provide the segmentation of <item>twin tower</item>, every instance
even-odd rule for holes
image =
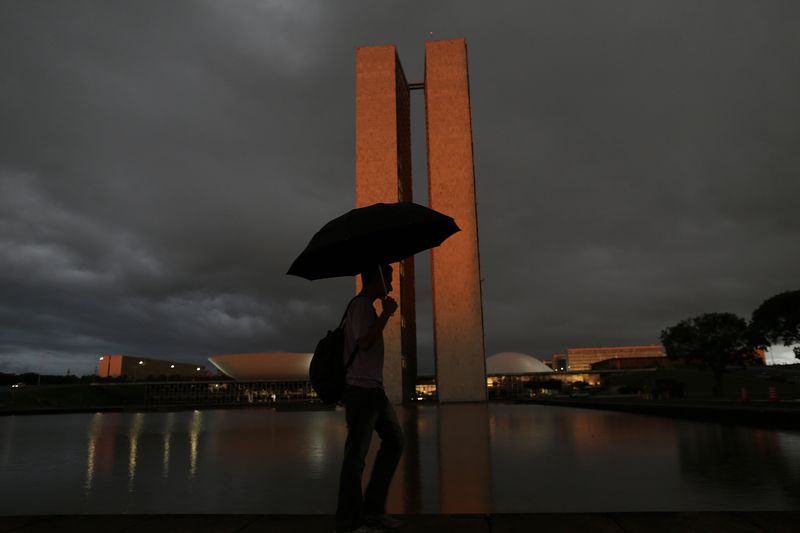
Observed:
[[[439,402],[486,401],[485,358],[471,120],[466,42],[460,39],[427,42],[425,50],[425,78],[423,83],[411,84],[407,81],[394,45],[365,47],[356,49],[356,207],[377,203],[412,201],[410,90],[424,89],[425,100],[429,207],[453,217],[461,230],[431,252],[434,341],[437,390]],[[384,385],[390,400],[397,404],[414,398],[417,370],[414,257],[395,265],[392,283],[399,308],[384,330],[385,355],[384,368]]]

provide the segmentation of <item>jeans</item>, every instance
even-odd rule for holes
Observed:
[[[383,390],[348,386],[344,398],[347,426],[348,430],[340,478],[336,522],[336,531],[346,531],[358,528],[362,524],[364,515],[381,514],[386,513],[386,503],[389,487],[402,453],[404,444],[402,430],[394,410]],[[381,440],[380,447],[375,460],[366,492],[362,495],[362,481],[366,455],[369,449],[373,431],[377,432]]]

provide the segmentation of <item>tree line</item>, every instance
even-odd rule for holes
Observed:
[[[770,346],[782,344],[788,346],[800,343],[800,290],[782,292],[767,299],[753,311],[750,322],[732,313],[706,313],[699,316],[683,320],[661,332],[660,338],[668,357],[693,365],[703,366],[711,371],[714,381],[714,395],[722,394],[723,375],[727,366],[744,366],[750,364],[761,364],[762,359],[758,350],[765,350]],[[800,358],[800,347],[794,347],[795,358]]]

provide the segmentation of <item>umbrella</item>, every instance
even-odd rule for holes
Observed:
[[[421,251],[438,246],[451,235],[460,230],[452,218],[429,208],[409,202],[391,203],[379,203],[353,210],[329,222],[316,233],[302,253],[295,260],[286,274],[299,276],[311,280],[343,276],[353,276],[372,266],[397,262]]]

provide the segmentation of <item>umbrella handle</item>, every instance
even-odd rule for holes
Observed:
[[[379,273],[381,279],[384,292],[384,298],[388,297],[388,292],[386,286],[386,284],[382,269],[382,267],[379,263],[378,267]]]

